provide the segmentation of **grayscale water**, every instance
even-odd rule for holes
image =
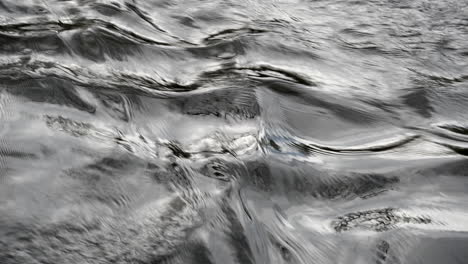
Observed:
[[[152,264],[163,263],[226,264],[334,263],[438,264],[468,263],[468,1],[462,0],[157,0],[0,0],[0,264]]]

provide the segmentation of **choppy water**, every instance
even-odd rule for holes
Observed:
[[[463,0],[341,1],[253,0],[132,0],[0,0],[0,264],[171,263],[427,263],[468,263],[468,2]]]

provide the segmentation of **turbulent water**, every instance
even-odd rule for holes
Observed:
[[[468,2],[464,0],[355,0],[46,0],[0,0],[0,264],[211,263],[302,263],[412,263],[468,263],[468,56]]]

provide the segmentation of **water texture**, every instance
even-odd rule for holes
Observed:
[[[147,264],[168,263],[220,264],[352,263],[401,264],[468,263],[468,28],[468,2],[464,0],[315,0],[113,0],[0,0],[0,264]]]

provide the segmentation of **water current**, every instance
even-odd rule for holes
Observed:
[[[0,264],[155,264],[160,263],[229,264],[344,263],[409,264],[468,263],[468,33],[468,1],[462,0],[34,0],[0,0]]]

